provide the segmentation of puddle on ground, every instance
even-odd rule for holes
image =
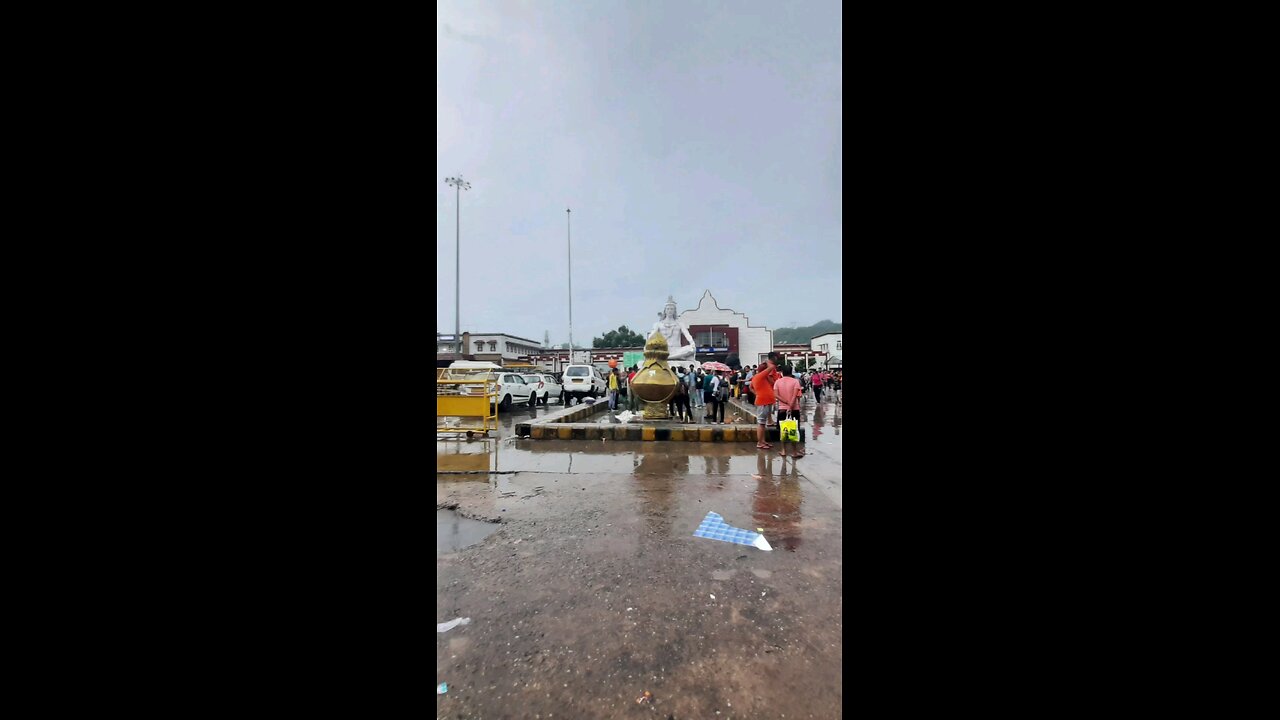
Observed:
[[[498,523],[488,523],[462,517],[452,510],[441,509],[437,511],[437,555],[451,553],[475,544],[501,528]]]

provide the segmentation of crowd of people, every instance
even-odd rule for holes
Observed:
[[[827,392],[837,402],[841,401],[842,370],[804,370],[797,372],[788,364],[781,364],[779,355],[775,351],[761,364],[728,371],[705,371],[701,366],[687,369],[681,366],[676,367],[677,388],[668,405],[672,418],[693,423],[698,412],[702,412],[702,421],[713,424],[724,424],[725,410],[730,398],[744,397],[755,409],[757,425],[757,449],[771,449],[772,445],[765,441],[766,429],[788,419],[802,421],[802,403],[805,396],[812,396],[815,402],[821,403],[823,393]],[[639,367],[615,368],[611,370],[609,380],[609,407],[615,410],[619,394],[626,396],[626,388],[638,373]],[[797,443],[792,456],[797,458],[805,456],[803,450]],[[788,443],[783,441],[782,456],[788,456]],[[638,404],[631,398],[632,408]]]
[[[669,410],[673,418],[693,423],[696,411],[703,411],[702,421],[723,425],[728,398],[743,397],[756,408],[758,431],[758,449],[769,449],[773,446],[765,442],[765,429],[787,419],[802,420],[801,403],[804,396],[811,395],[817,403],[821,403],[823,391],[831,393],[836,402],[841,401],[842,371],[816,370],[795,372],[789,364],[780,365],[778,353],[769,353],[765,363],[727,371],[677,367],[677,390],[669,402]],[[615,364],[606,376],[608,405],[611,410],[616,410],[620,397],[628,397],[628,387],[638,371],[638,367],[618,368]],[[794,457],[803,457],[803,451],[797,446]],[[628,398],[633,409],[638,405],[634,398]],[[785,441],[782,455],[788,455]]]

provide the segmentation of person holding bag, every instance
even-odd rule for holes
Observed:
[[[779,433],[782,444],[781,456],[788,457],[787,446],[790,442],[795,445],[794,458],[804,457],[804,453],[799,446],[799,424],[803,391],[799,381],[793,377],[791,365],[783,365],[781,369],[784,376],[775,383],[774,390],[778,406]]]

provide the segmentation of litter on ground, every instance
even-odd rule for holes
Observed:
[[[456,618],[456,619],[443,623],[437,623],[437,633],[443,633],[448,631],[459,625],[466,625],[470,623],[471,619],[469,618]]]
[[[771,547],[762,534],[752,532],[731,526],[724,522],[723,517],[714,512],[709,511],[693,535],[698,537],[743,545],[752,546],[765,551],[772,551]]]
[[[437,694],[442,695],[447,693],[448,689],[447,683],[440,683],[437,687]]]

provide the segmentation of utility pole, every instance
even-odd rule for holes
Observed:
[[[455,360],[461,360],[462,351],[461,347],[460,320],[460,189],[470,189],[471,185],[459,176],[457,177],[446,178],[446,183],[455,187],[456,213],[455,279]]]
[[[571,210],[566,208],[567,227],[568,271],[569,309],[569,362],[571,365],[574,361],[573,353],[575,349],[572,332],[572,291],[571,268]]]

